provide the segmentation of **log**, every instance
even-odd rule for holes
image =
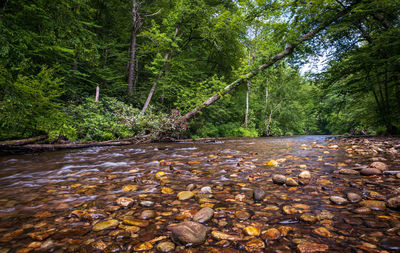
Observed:
[[[30,144],[45,140],[48,137],[46,136],[37,136],[39,137],[34,137],[25,139],[15,140],[1,141],[0,144],[0,148],[3,147],[12,146],[10,147],[20,146],[28,144]]]

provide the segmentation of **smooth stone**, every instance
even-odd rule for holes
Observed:
[[[200,191],[201,193],[206,194],[211,194],[212,192],[212,191],[211,187],[207,186],[206,187],[202,187]]]
[[[146,207],[150,207],[154,205],[154,202],[150,201],[141,201],[140,204],[141,206]]]
[[[156,216],[156,212],[153,210],[145,210],[143,211],[142,211],[139,217],[141,219],[145,220],[153,218]]]
[[[361,207],[362,206],[367,207],[373,210],[382,210],[386,209],[386,205],[384,201],[370,200],[364,200],[360,202]]]
[[[194,184],[189,184],[188,186],[187,184],[186,191],[191,191],[195,189],[196,187],[196,185]]]
[[[135,191],[139,188],[138,187],[137,185],[126,185],[122,187],[123,191],[127,192],[130,191]]]
[[[395,209],[399,209],[400,207],[400,196],[395,196],[397,197],[390,198],[387,202],[387,206],[390,208]]]
[[[328,210],[324,210],[319,214],[318,213],[317,218],[320,220],[328,220],[333,219],[334,215],[330,212]]]
[[[194,193],[190,191],[181,191],[183,192],[179,192],[177,195],[177,198],[180,200],[187,200],[193,197],[194,197]]]
[[[152,249],[153,248],[153,244],[150,242],[145,242],[141,243],[133,247],[133,250],[136,251],[148,251]]]
[[[132,218],[127,218],[123,220],[123,224],[134,226],[141,227],[147,227],[149,225],[149,221],[143,220]]]
[[[211,234],[212,238],[219,240],[223,240],[236,241],[240,240],[240,237],[235,235],[232,235],[218,231],[212,231]]]
[[[257,238],[256,238],[247,242],[245,246],[246,251],[251,252],[258,252],[262,249],[265,248],[265,243],[261,240]]]
[[[285,184],[286,180],[286,176],[279,174],[276,174],[272,175],[272,181],[276,184]]]
[[[288,226],[280,226],[279,228],[278,226],[279,233],[280,231],[281,236],[287,236],[289,232],[293,231],[293,228]]]
[[[175,249],[175,244],[169,241],[164,241],[166,242],[161,242],[157,244],[156,249],[159,252],[167,253],[168,252],[173,252]]]
[[[336,204],[339,205],[344,205],[348,203],[347,199],[344,198],[339,196],[332,196],[330,197],[330,201],[331,201]]]
[[[314,222],[318,221],[318,218],[316,216],[308,214],[302,214],[300,217],[300,218],[302,221],[314,223]]]
[[[299,185],[297,181],[292,178],[288,177],[290,178],[287,178],[285,184],[288,186],[297,186]]]
[[[125,207],[127,207],[133,204],[134,202],[134,200],[130,198],[125,197],[122,197],[118,198],[116,202],[117,202],[118,205]]]
[[[324,227],[320,227],[315,229],[314,228],[313,233],[323,237],[332,237],[332,234]]]
[[[326,252],[329,248],[329,246],[325,244],[309,243],[303,243],[297,245],[297,249],[299,253],[307,253],[322,252]]]
[[[359,194],[351,192],[349,192],[348,194],[347,192],[347,197],[350,202],[355,203],[356,203],[362,200],[362,198]]]
[[[282,207],[282,209],[284,213],[289,215],[298,213],[298,210],[295,208],[291,206],[287,205],[286,205]]]
[[[262,201],[266,195],[265,191],[261,189],[255,189],[253,193],[254,199],[257,201]]]
[[[373,175],[377,175],[382,173],[382,171],[376,168],[363,168],[360,172],[361,175],[367,175],[365,176]]]
[[[306,179],[311,179],[311,175],[309,171],[302,171],[298,176],[299,178]]]
[[[380,246],[385,249],[388,250],[396,250],[396,253],[399,249],[400,251],[400,239],[398,238],[392,238],[388,237],[383,239],[380,241]]]
[[[241,210],[237,211],[236,210],[235,215],[236,217],[241,220],[246,220],[250,218],[251,216],[248,212]]]
[[[246,235],[253,236],[259,236],[261,231],[260,230],[260,229],[253,226],[248,226],[243,229],[243,230]]]
[[[113,229],[117,227],[119,225],[119,221],[114,219],[110,220],[109,220],[96,223],[92,228],[93,231],[100,231],[109,229]]]
[[[355,209],[354,208],[353,212],[359,214],[363,214],[370,213],[371,211],[371,209],[367,207],[360,207]]]
[[[263,235],[263,238],[268,238],[268,241],[277,240],[281,235],[280,231],[278,229],[274,228],[272,228],[268,229]]]
[[[359,172],[355,170],[351,169],[341,169],[337,172],[339,172],[339,174],[350,175],[354,175],[359,174]]]
[[[174,236],[182,242],[184,243],[199,244],[205,241],[207,232],[208,231],[207,227],[199,223],[191,221],[185,221],[174,225],[170,225],[169,224],[168,229],[172,231],[173,236]]]
[[[378,169],[383,172],[384,170],[385,172],[388,168],[388,167],[385,163],[381,162],[374,162],[370,164],[370,167]]]
[[[212,218],[214,214],[214,210],[212,208],[208,207],[205,207],[201,209],[194,215],[193,220],[194,221],[202,223],[206,222]]]

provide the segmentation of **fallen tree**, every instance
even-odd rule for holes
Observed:
[[[254,70],[244,75],[228,85],[220,92],[213,95],[189,112],[184,115],[181,120],[182,123],[187,121],[197,115],[200,111],[216,102],[224,95],[228,94],[237,88],[242,84],[250,80],[260,72],[270,67],[287,56],[292,54],[295,48],[305,41],[309,40],[333,23],[343,16],[350,12],[357,5],[362,1],[360,0],[355,0],[351,5],[337,13],[331,18],[324,22],[314,29],[305,34],[298,38],[295,42],[290,44],[282,51],[273,57],[271,58]]]

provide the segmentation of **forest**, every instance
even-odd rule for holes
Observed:
[[[157,139],[163,136],[187,138],[220,137],[248,137],[317,134],[399,134],[400,122],[400,1],[392,0],[131,0],[70,0],[60,1],[38,0],[4,0],[0,7],[0,140],[19,139],[45,135],[49,141],[101,141],[147,135]]]

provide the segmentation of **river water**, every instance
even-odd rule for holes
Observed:
[[[357,172],[375,161],[382,161],[393,170],[400,170],[398,156],[384,151],[391,145],[384,142],[374,145],[362,139],[357,143],[342,138],[329,136],[301,136],[284,138],[228,139],[205,142],[160,143],[113,147],[104,147],[4,156],[0,157],[0,252],[93,252],[97,251],[114,252],[127,252],[140,251],[155,252],[159,243],[169,241],[176,247],[172,252],[292,252],[313,252],[318,249],[328,252],[394,252],[400,249],[400,213],[385,206],[385,201],[399,193],[400,179],[391,174],[371,176],[362,176]],[[210,207],[215,211],[214,216],[203,224],[210,230],[205,241],[197,245],[183,243],[173,236],[167,225],[193,219],[193,215],[203,207]],[[276,185],[272,180],[273,174],[281,174],[296,180],[300,172],[308,170],[313,178],[298,186]],[[333,196],[345,197],[350,192],[358,194],[363,200],[339,204],[329,200]],[[117,225],[98,231],[93,231],[94,224],[111,219],[118,220]],[[196,196],[186,200],[179,200],[176,194],[188,189]],[[211,235],[211,231],[219,231],[233,236],[225,240]],[[261,200],[255,201],[253,195],[255,189],[262,189],[266,195]],[[244,228],[250,226],[259,229],[262,234],[246,235]],[[126,207],[116,200],[123,196],[133,201]],[[124,221],[128,217],[138,219],[134,225]],[[140,216],[144,210],[150,210],[148,217]],[[354,169],[347,173],[340,169]]]

